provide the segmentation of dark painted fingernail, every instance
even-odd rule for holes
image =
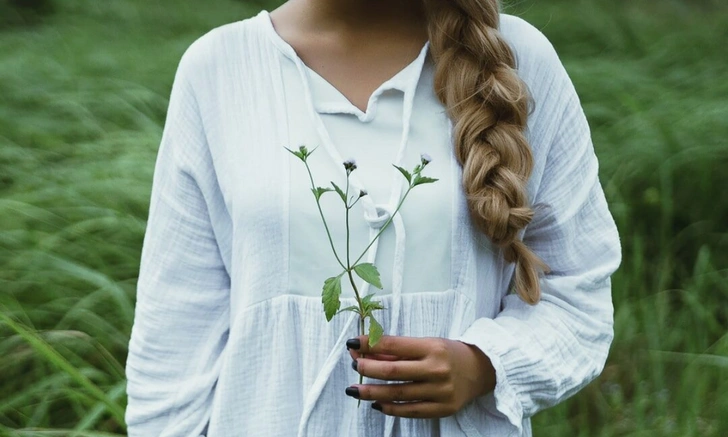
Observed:
[[[354,398],[359,399],[360,396],[359,389],[355,387],[347,387],[345,391],[346,395],[347,395]]]
[[[375,402],[371,404],[371,407],[376,410],[381,412],[382,411],[382,407],[380,403]]]
[[[358,362],[355,360],[353,360],[351,365],[353,369],[353,370],[358,371]]]
[[[353,339],[349,339],[346,343],[347,349],[350,349],[359,350],[361,346],[361,342],[358,338],[354,338]]]

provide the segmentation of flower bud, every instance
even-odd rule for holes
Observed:
[[[357,168],[356,163],[354,159],[349,159],[345,161],[344,161],[343,165],[347,172],[347,174],[349,174]]]
[[[421,162],[423,167],[432,162],[432,159],[429,154],[425,153],[422,153],[421,156]]]

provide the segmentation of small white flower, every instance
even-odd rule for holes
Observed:
[[[421,156],[421,160],[423,167],[433,161],[429,154],[425,153],[422,153]]]

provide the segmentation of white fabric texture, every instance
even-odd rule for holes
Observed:
[[[185,51],[176,73],[155,170],[148,225],[143,247],[136,310],[127,363],[128,395],[127,421],[129,436],[423,436],[470,437],[531,436],[530,416],[572,395],[601,373],[613,335],[610,277],[621,261],[619,238],[601,188],[589,128],[576,93],[552,46],[541,33],[520,18],[501,15],[501,31],[517,55],[518,71],[535,100],[527,132],[536,164],[527,191],[538,212],[523,238],[552,269],[542,280],[543,301],[530,307],[508,291],[513,269],[491,243],[472,226],[460,183],[460,169],[452,154],[451,124],[432,91],[432,66],[425,46],[417,59],[374,92],[365,111],[358,110],[339,92],[305,65],[276,33],[265,10],[255,17],[221,26],[200,37]],[[414,189],[395,219],[366,257],[380,268],[384,290],[376,290],[387,308],[379,317],[387,334],[457,339],[480,348],[492,361],[498,377],[495,392],[478,398],[450,418],[421,420],[389,418],[346,396],[343,389],[357,381],[343,342],[357,335],[355,316],[341,315],[327,323],[319,296],[324,279],[339,273],[317,212],[304,165],[284,149],[301,146],[318,147],[310,159],[317,185],[346,182],[342,159],[354,156],[359,166],[352,177],[352,190],[366,189],[369,193],[352,212],[352,254],[359,255],[377,229],[377,216],[391,214],[404,186],[392,162],[412,168],[424,151],[434,158],[424,173],[440,180]],[[344,208],[329,192],[321,202],[340,254],[344,253]],[[344,287],[344,307],[353,302],[351,287]]]

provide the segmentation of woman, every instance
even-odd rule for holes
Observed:
[[[531,415],[572,395],[601,372],[612,337],[611,275],[620,263],[619,239],[601,188],[587,123],[574,88],[550,44],[536,29],[518,18],[499,14],[496,0],[291,0],[275,11],[213,29],[190,46],[178,66],[157,163],[139,281],[138,300],[127,365],[129,403],[127,418],[130,436],[529,436]],[[369,193],[351,214],[352,247],[362,249],[392,213],[403,192],[403,179],[391,163],[409,167],[428,154],[428,175],[440,180],[412,193],[368,257],[381,270],[384,337],[373,349],[356,331],[355,316],[337,316],[328,324],[321,309],[321,283],[338,269],[311,195],[305,170],[284,148],[305,144],[319,147],[308,161],[318,181],[343,181],[343,157],[355,156],[359,165],[351,184]],[[341,205],[332,198],[321,200],[336,246],[347,238]]]

